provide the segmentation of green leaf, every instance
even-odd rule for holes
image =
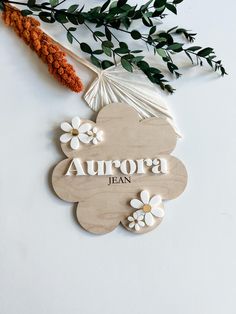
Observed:
[[[112,53],[111,48],[107,47],[102,44],[102,49],[105,54],[110,57],[112,56]]]
[[[67,17],[70,22],[75,25],[78,25],[79,24],[77,19],[75,15],[68,15]]]
[[[228,74],[223,66],[220,67],[221,74],[222,76],[227,75],[228,75]]]
[[[201,49],[203,47],[197,46],[194,46],[190,47],[186,50],[192,51],[196,51]]]
[[[179,28],[176,30],[176,34],[181,34],[186,32],[187,30],[183,28]]]
[[[33,11],[41,11],[41,9],[37,7],[36,6],[36,0],[28,0],[27,3],[28,8]],[[48,5],[51,3],[47,3]]]
[[[169,33],[170,33],[178,28],[178,26],[174,26],[176,27],[173,27],[166,32]]]
[[[152,27],[153,25],[152,21],[151,20],[148,16],[147,14],[143,13],[142,14],[142,21],[144,25],[148,27]]]
[[[127,2],[127,0],[118,0],[117,5],[117,7],[121,7],[125,5]]]
[[[164,89],[165,89],[171,94],[173,94],[175,90],[171,85],[167,84],[165,86],[164,84]]]
[[[105,33],[108,40],[109,41],[113,40],[112,39],[112,35],[108,27],[106,25],[105,28]]]
[[[99,31],[95,31],[94,34],[94,36],[99,37],[105,37],[105,34]]]
[[[161,7],[157,7],[152,15],[152,17],[156,17],[160,16],[163,11],[165,10],[166,6],[165,5]]]
[[[179,52],[183,50],[182,48],[183,44],[178,43],[174,43],[168,46],[168,50],[171,50],[175,52]]]
[[[100,10],[100,12],[104,12],[109,5],[111,1],[112,0],[109,0],[105,2],[102,6]]]
[[[134,62],[136,64],[144,59],[144,56],[137,56],[136,58],[135,56],[132,60],[132,62]]]
[[[75,4],[73,5],[71,5],[67,10],[68,13],[73,13],[78,9],[79,5]]]
[[[137,54],[135,53],[140,53],[144,51],[142,50],[134,50],[130,52]]]
[[[81,43],[80,45],[80,49],[84,52],[91,54],[92,53],[92,49],[91,48],[88,44],[84,43]]]
[[[73,37],[71,33],[70,32],[69,30],[67,33],[67,39],[71,45],[73,42]]]
[[[186,50],[185,52],[186,54],[192,63],[193,64],[194,64],[193,60],[190,54],[190,52],[189,54]]]
[[[102,60],[102,69],[105,69],[110,67],[114,65],[114,63],[112,63],[112,62],[108,60],[104,60],[103,62]]]
[[[213,49],[209,47],[207,48],[205,48],[199,51],[197,55],[201,57],[205,57],[212,53],[213,51]]]
[[[55,21],[55,20],[51,15],[49,12],[40,12],[38,16],[39,16],[39,17],[43,22],[50,23],[54,23]]]
[[[102,44],[102,48],[104,52],[107,56],[111,57],[112,53],[111,47],[112,49],[114,46],[112,42],[110,41],[103,41]]]
[[[213,67],[213,65],[212,61],[208,58],[206,59],[208,64],[212,67]]]
[[[173,3],[175,4],[179,4],[184,1],[182,0],[174,0]]]
[[[135,30],[132,30],[131,33],[131,37],[136,40],[140,39],[142,36],[139,31]]]
[[[93,54],[98,55],[103,54],[103,50],[95,50],[94,49]]]
[[[128,48],[117,48],[113,50],[115,51],[114,52],[118,54],[125,54],[130,52]]]
[[[110,11],[115,8],[117,7],[117,2],[119,1],[112,1],[110,7],[109,6],[109,11]]]
[[[150,28],[149,35],[153,35],[156,31],[156,26],[154,26]]]
[[[27,1],[27,5],[30,9],[30,7],[35,5],[36,4],[36,0],[29,0]]]
[[[108,47],[102,46],[103,51],[107,56],[111,57],[112,56],[112,52],[110,48]]]
[[[59,4],[59,0],[49,0],[52,7],[54,7]]]
[[[100,60],[93,55],[91,55],[90,59],[92,63],[93,64],[98,67],[100,68],[101,67],[101,63]]]
[[[114,44],[110,41],[104,41],[103,40],[102,45],[109,48],[113,48],[114,46]]]
[[[120,49],[121,48],[127,48],[128,50],[128,45],[124,42],[119,42]]]
[[[149,70],[149,64],[145,61],[139,61],[137,65],[138,65],[138,66],[142,71],[146,71]]]
[[[155,0],[154,3],[154,7],[156,8],[160,8],[166,5],[167,0]]]
[[[96,42],[97,40],[97,38],[104,37],[105,37],[105,34],[99,31],[95,31],[93,34],[93,37]]]
[[[150,67],[149,70],[151,73],[159,74],[162,72],[158,69],[153,67]]]
[[[127,54],[122,57],[122,58],[127,60],[131,62],[134,57],[134,55],[129,53]]]
[[[175,14],[177,14],[177,12],[176,8],[173,4],[167,3],[166,4],[166,8],[170,11]]]
[[[27,10],[21,10],[22,17],[23,16],[27,16],[32,14],[33,12],[29,10],[25,9]]]
[[[159,33],[157,38],[156,41],[160,43],[161,42],[166,42],[166,44],[170,45],[174,43],[173,37],[168,33],[164,32],[160,32],[162,33]]]
[[[80,24],[83,24],[85,19],[84,20],[84,16],[80,13],[79,15],[77,12],[76,16],[78,20],[79,25]]]
[[[154,0],[150,0],[148,1],[143,5],[141,6],[140,10],[143,12],[147,11],[147,9],[149,6],[153,1]]]
[[[171,73],[172,73],[177,70],[178,70],[178,67],[173,63],[172,62],[168,62],[167,65],[168,68]]]
[[[155,50],[157,51],[156,52],[162,57],[166,57],[166,53],[164,49],[160,48]]]
[[[118,29],[119,29],[120,25],[121,25],[121,21],[119,20],[114,20],[116,19],[112,20],[111,19],[110,23],[113,28]]]
[[[129,72],[133,72],[133,68],[131,63],[126,59],[122,57],[121,60],[121,64],[123,67],[125,69]]]
[[[55,15],[56,22],[57,21],[60,23],[64,24],[68,22],[68,20],[66,14],[62,12],[56,12]]]

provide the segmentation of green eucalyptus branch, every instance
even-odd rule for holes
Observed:
[[[206,61],[213,70],[217,71],[223,76],[227,74],[222,64],[221,60],[217,60],[213,48],[203,48],[199,46],[186,46],[186,44],[194,42],[196,34],[189,31],[184,28],[174,27],[166,31],[159,31],[157,25],[155,25],[156,19],[161,20],[167,16],[166,12],[177,14],[177,5],[184,1],[182,0],[150,0],[140,6],[132,6],[128,4],[128,0],[122,0],[114,1],[108,0],[101,6],[97,6],[86,12],[83,7],[76,4],[70,6],[66,9],[58,8],[67,0],[51,0],[42,4],[37,3],[36,0],[29,0],[25,3],[11,0],[0,0],[0,9],[4,10],[4,6],[8,4],[15,4],[28,7],[20,12],[25,16],[31,15],[38,16],[43,22],[50,23],[57,23],[61,24],[66,33],[68,41],[72,44],[74,40],[79,44],[82,51],[90,55],[91,62],[98,67],[105,69],[117,63],[117,59],[120,60],[121,64],[127,71],[132,72],[134,67],[138,67],[154,84],[158,84],[162,89],[172,93],[174,90],[159,68],[150,65],[141,54],[144,50],[131,50],[127,43],[120,41],[118,34],[125,33],[130,36],[132,41],[142,41],[146,46],[151,48],[156,56],[160,58],[166,64],[168,71],[177,78],[181,76],[178,65],[174,62],[174,54],[183,53],[194,64],[202,66]],[[84,25],[93,38],[98,46],[94,51],[87,43],[82,42],[78,37],[78,30],[80,25]],[[135,29],[130,29],[133,21],[138,20],[147,28],[147,34],[143,34]],[[184,38],[185,42],[181,42]]]

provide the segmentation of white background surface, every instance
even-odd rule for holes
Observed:
[[[235,43],[234,38],[236,5],[234,0],[224,2],[217,0],[185,1],[179,8],[178,18],[168,17],[170,25],[184,26],[199,32],[197,44],[215,47],[217,53],[223,60],[230,75],[223,79],[205,69],[186,69],[184,77],[173,83],[177,89],[175,95],[167,97],[184,137],[178,144],[174,154],[184,162],[189,172],[188,187],[181,197],[166,204],[166,216],[159,228],[144,236],[135,236],[119,227],[113,232],[104,236],[94,236],[82,230],[73,217],[74,206],[57,198],[50,188],[51,168],[64,157],[58,146],[59,122],[78,114],[83,118],[92,118],[92,113],[80,96],[65,90],[47,74],[47,69],[35,55],[6,27],[0,24],[0,62],[1,76],[0,93],[1,97],[0,132],[1,145],[0,166],[0,314],[7,314],[130,314],[155,314],[235,314],[236,244],[235,160],[236,156],[235,53]],[[80,67],[78,71],[86,85],[92,79],[91,72]],[[102,2],[88,1],[91,6]]]

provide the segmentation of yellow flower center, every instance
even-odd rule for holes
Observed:
[[[143,207],[143,211],[146,212],[146,213],[151,211],[151,206],[149,204],[145,204]]]
[[[72,128],[71,133],[73,136],[78,136],[79,135],[79,131],[77,129],[73,129]]]

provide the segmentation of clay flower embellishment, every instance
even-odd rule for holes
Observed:
[[[70,145],[73,150],[77,150],[80,146],[80,142],[87,144],[91,141],[91,137],[86,133],[91,130],[92,127],[91,124],[87,123],[82,124],[80,118],[78,117],[74,117],[70,125],[68,122],[63,122],[61,125],[61,129],[67,133],[62,134],[60,138],[61,143],[68,143],[70,140]]]
[[[162,202],[161,196],[157,195],[153,196],[150,200],[150,197],[149,192],[144,190],[140,194],[140,196],[141,200],[137,199],[131,199],[130,204],[133,208],[138,209],[135,213],[139,216],[139,215],[144,216],[144,220],[146,225],[148,226],[152,226],[153,225],[155,221],[154,217],[161,218],[164,216],[164,211],[160,206]]]
[[[97,127],[93,127],[93,129],[88,131],[88,135],[90,136],[90,141],[91,139],[92,143],[96,145],[97,144],[103,140],[103,131],[99,130]]]
[[[144,216],[142,214],[138,215],[137,212],[134,212],[132,216],[130,216],[127,218],[130,223],[129,222],[129,227],[130,229],[134,228],[136,231],[140,231],[141,227],[144,227],[145,225],[144,220],[143,222]]]

